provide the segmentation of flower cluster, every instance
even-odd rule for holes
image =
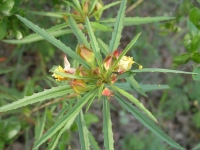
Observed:
[[[90,69],[83,67],[82,65],[76,68],[71,68],[70,64],[66,56],[64,56],[64,69],[60,66],[56,67],[53,72],[55,73],[52,76],[56,78],[57,81],[67,80],[70,84],[73,89],[76,93],[80,94],[89,90],[90,90],[89,85],[101,86],[103,84],[109,85],[115,83],[117,79],[118,75],[130,70],[132,66],[133,62],[139,65],[139,69],[143,69],[141,68],[143,67],[133,60],[133,57],[127,56],[121,56],[121,51],[119,50],[115,50],[112,54],[108,54],[103,61],[102,66],[97,66],[94,52],[90,49],[83,45],[79,45],[77,51],[77,52],[81,58],[82,58],[90,65]],[[113,94],[112,90],[111,92],[108,87],[105,87],[102,91],[102,95],[107,96],[109,97],[113,95]],[[79,77],[79,79],[67,77],[63,75],[63,73],[76,76],[83,78],[81,80]]]

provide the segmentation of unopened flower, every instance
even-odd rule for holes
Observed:
[[[106,87],[102,92],[102,95],[110,97],[113,96],[113,92]]]
[[[78,49],[78,53],[82,58],[88,62],[93,66],[95,65],[95,57],[94,52],[83,45],[81,46],[79,46]]]
[[[114,63],[117,59],[118,58],[111,56],[113,55],[109,55],[104,59],[103,64],[105,69],[108,70],[111,68],[113,68],[111,67],[115,64]]]
[[[73,89],[76,93],[82,93],[86,91],[87,91],[87,89],[86,84],[83,80],[75,79],[71,81],[70,84]]]
[[[123,56],[120,61],[119,60],[118,67],[119,67],[118,72],[123,72],[127,71],[131,69],[133,62],[134,64],[133,57],[125,56]]]

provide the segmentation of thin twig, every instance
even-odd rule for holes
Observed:
[[[131,6],[126,10],[125,14],[127,14],[135,8],[141,3],[143,2],[143,0],[139,0]]]

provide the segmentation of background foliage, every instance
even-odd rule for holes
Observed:
[[[152,67],[167,68],[178,67],[179,70],[192,71],[194,66],[198,72],[199,56],[199,25],[194,16],[199,16],[198,0],[196,4],[189,1],[168,1],[164,6],[160,0],[153,0],[154,4],[151,2],[142,2],[135,8],[127,12],[126,16],[162,16],[164,15],[177,17],[173,21],[156,23],[145,25],[127,27],[123,30],[123,34],[121,44],[121,50],[125,47],[136,33],[142,32],[141,36],[134,48],[129,53],[134,56],[134,59],[145,67]],[[171,88],[170,90],[159,91],[148,93],[148,99],[141,95],[137,95],[137,99],[143,102],[145,106],[151,110],[164,130],[179,143],[188,149],[194,149],[198,143],[200,135],[198,133],[200,126],[199,118],[200,114],[199,99],[200,95],[198,93],[199,85],[199,81],[194,82],[190,76],[172,75],[165,75],[158,73],[151,74],[141,74],[135,77],[143,83],[169,84]],[[54,64],[62,64],[62,53],[46,41],[40,41],[34,43],[23,45],[12,45],[1,42],[0,49],[0,105],[4,105],[26,96],[32,95],[33,93],[43,91],[43,88],[49,88],[57,85],[48,72]],[[0,135],[0,147],[9,147],[13,149],[18,145],[26,149],[31,145],[34,137],[34,131],[42,130],[46,122],[46,128],[51,127],[57,114],[52,114],[53,110],[58,109],[56,103],[46,109],[42,108],[42,104],[36,104],[36,107],[29,106],[9,112],[5,113],[1,115],[0,125],[5,133]],[[124,110],[119,108],[118,104],[110,105],[112,118],[120,118],[118,119],[112,119],[114,132],[115,145],[116,149],[131,149],[133,146],[139,149],[157,149],[157,146],[161,141],[141,126],[139,122]],[[43,11],[61,11],[65,6],[63,2],[58,0],[53,0],[49,2],[43,1],[38,2],[30,1],[21,1],[21,4],[16,4],[24,9],[14,10],[19,14],[27,18],[41,27],[48,28],[63,21],[62,18],[36,16],[26,10]],[[0,38],[8,40],[15,38],[19,39],[33,32],[26,27],[13,15],[1,11],[1,16],[5,16],[1,21]],[[86,123],[103,148],[103,142],[101,126],[102,126],[101,105],[95,102],[95,106],[84,116]],[[78,124],[75,123],[61,138],[58,145],[58,149],[65,149],[69,144],[72,147],[79,147],[78,141],[73,137],[77,137],[77,128]],[[63,43],[68,43],[68,47],[75,48],[77,42],[75,37],[70,34],[59,37]],[[103,15],[105,17],[115,17],[118,9],[113,7]],[[98,35],[107,42],[110,37],[108,33],[101,34],[99,31]],[[165,145],[159,149],[169,150],[172,148]],[[130,7],[138,1],[128,1]],[[36,138],[40,139],[41,133],[35,133]],[[109,2],[105,0],[105,4]],[[130,132],[135,134],[129,134]]]

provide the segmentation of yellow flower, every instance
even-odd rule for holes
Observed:
[[[67,80],[67,78],[62,76],[55,73],[52,75],[52,76],[56,78],[57,81],[66,80]],[[65,73],[65,70],[60,66],[58,66],[54,71],[58,72]]]
[[[123,56],[120,61],[119,60],[118,67],[119,67],[118,72],[122,72],[127,71],[131,69],[133,62],[134,64],[133,57],[125,56]]]

